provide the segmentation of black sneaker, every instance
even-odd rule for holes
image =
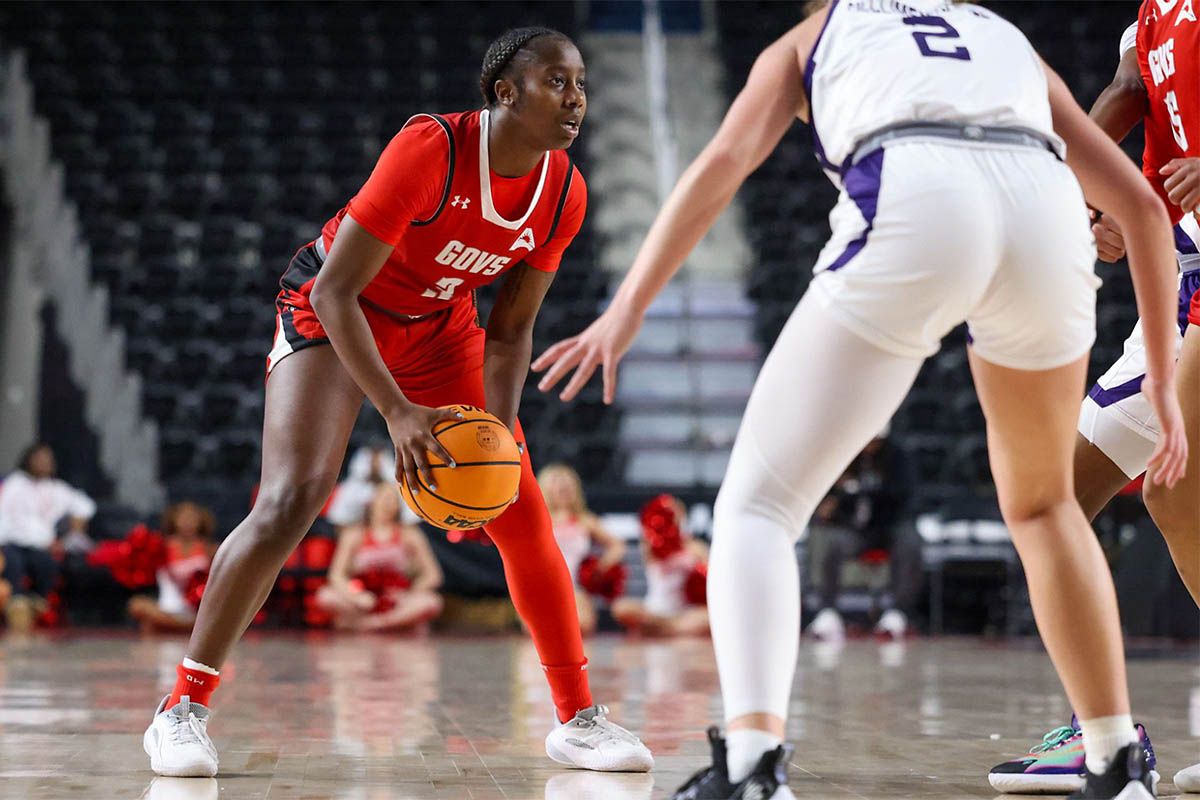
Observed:
[[[1098,775],[1088,770],[1085,784],[1082,790],[1069,796],[1068,800],[1152,800],[1155,796],[1155,789],[1147,754],[1140,743],[1133,743],[1119,750],[1104,774]]]
[[[786,785],[787,779],[786,770],[792,751],[790,745],[782,745],[763,754],[755,768],[744,780],[737,784],[731,783],[728,776],[726,743],[716,726],[708,728],[707,734],[712,751],[713,765],[695,774],[671,796],[671,800],[770,800],[782,784]]]

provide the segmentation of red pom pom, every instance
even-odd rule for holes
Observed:
[[[690,605],[706,606],[707,598],[706,588],[707,582],[707,564],[702,562],[697,564],[687,576],[684,589],[686,602]]]
[[[663,494],[651,499],[641,510],[641,520],[643,535],[655,559],[666,560],[683,549],[683,540],[678,511],[678,500],[671,495]]]
[[[167,563],[168,555],[166,543],[162,535],[140,524],[133,528],[122,542],[104,543],[89,561],[95,565],[108,567],[115,580],[131,590],[154,585],[157,571]]]
[[[208,576],[208,570],[197,570],[188,579],[184,593],[185,600],[194,609],[199,607],[205,589]]]
[[[605,569],[601,568],[598,557],[591,555],[582,560],[578,573],[579,584],[589,593],[612,601],[623,594],[628,575],[627,567],[622,563],[615,564]]]

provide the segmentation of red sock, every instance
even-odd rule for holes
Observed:
[[[550,688],[559,721],[566,722],[573,718],[578,711],[593,705],[589,684],[586,660],[581,664],[562,666],[543,666]]]
[[[169,709],[179,702],[183,696],[189,696],[190,702],[206,706],[210,704],[211,696],[219,684],[220,680],[219,676],[200,670],[189,669],[181,664],[177,668],[177,680],[173,691],[164,708]]]

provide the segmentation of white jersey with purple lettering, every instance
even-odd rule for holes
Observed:
[[[1063,149],[1053,130],[1046,79],[1041,60],[1019,29],[989,10],[948,0],[834,0],[823,30],[808,61],[804,76],[819,160],[839,186],[838,174],[864,138],[885,128],[907,122],[937,122],[1031,129]]]

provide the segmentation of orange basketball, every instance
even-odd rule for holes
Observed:
[[[400,489],[405,501],[411,510],[430,524],[445,529],[472,529],[482,527],[500,515],[512,502],[517,492],[521,471],[521,458],[516,442],[508,428],[494,416],[479,408],[463,405],[444,406],[459,412],[464,418],[441,421],[433,427],[434,436],[451,455],[457,466],[451,469],[432,454],[427,454],[437,489],[432,490],[422,482],[416,495],[411,492],[406,480],[401,480]]]

